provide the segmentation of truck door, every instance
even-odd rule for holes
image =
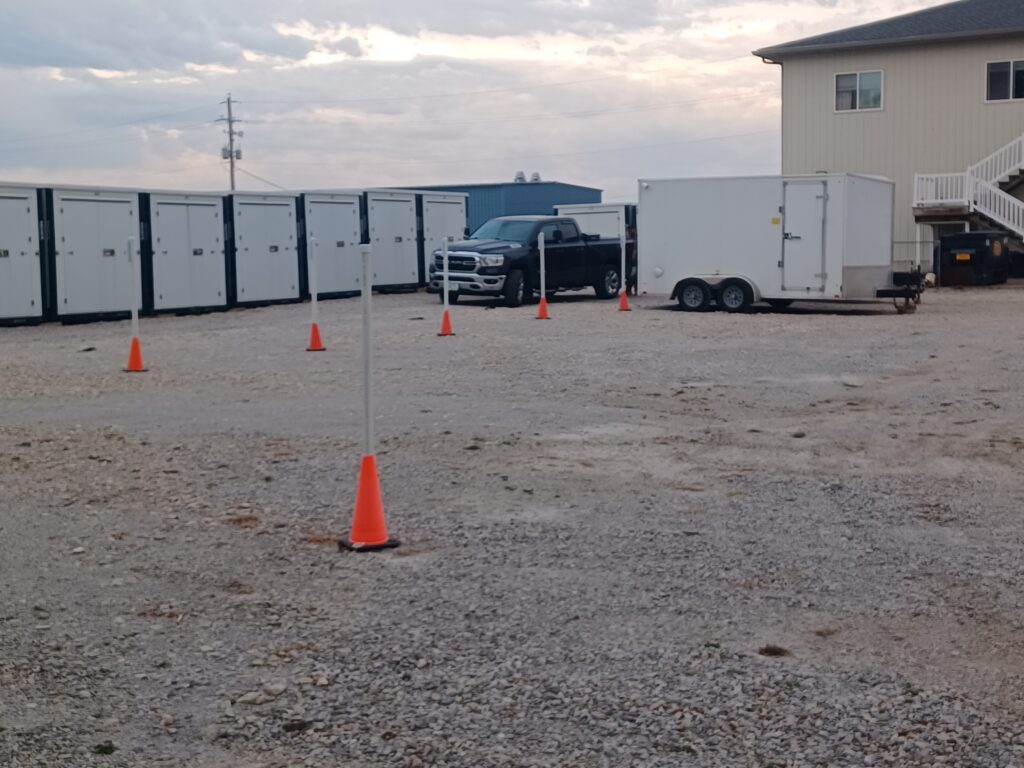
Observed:
[[[584,264],[583,245],[577,227],[572,222],[552,222],[543,226],[541,232],[545,235],[547,280],[548,287],[577,287],[583,285],[584,275]]]
[[[782,289],[788,291],[824,292],[826,277],[824,250],[827,194],[826,181],[785,181],[783,185],[783,228]]]

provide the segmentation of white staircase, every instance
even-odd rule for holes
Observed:
[[[945,174],[919,174],[915,176],[914,203],[915,216],[919,218],[945,212],[980,215],[1011,231],[1019,237],[1024,239],[1024,202],[1007,193],[1001,186],[1024,174],[1024,134],[961,173]]]

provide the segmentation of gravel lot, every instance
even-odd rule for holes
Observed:
[[[629,315],[586,296],[555,299],[547,324],[533,320],[534,308],[455,307],[455,338],[437,338],[437,299],[420,294],[376,297],[379,458],[389,525],[405,546],[376,555],[339,554],[334,541],[349,525],[361,438],[359,300],[321,304],[327,354],[305,353],[308,305],[142,320],[146,375],[121,374],[127,354],[127,323],[0,329],[0,765],[16,767],[557,766],[1024,766],[1024,573],[1024,461],[1024,291],[1009,289],[931,292],[917,314],[897,317],[891,306],[689,315],[645,297]]]

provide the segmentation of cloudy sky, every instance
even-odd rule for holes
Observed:
[[[245,120],[240,189],[352,187],[510,180],[517,170],[605,189],[607,199],[629,199],[638,177],[771,172],[779,171],[779,70],[749,55],[759,47],[939,4],[939,0],[368,0],[187,0],[159,4],[138,0],[0,0],[0,89],[5,96],[0,132],[0,179],[182,189],[225,189],[227,170],[221,159],[223,100],[229,91],[237,100],[236,115]]]

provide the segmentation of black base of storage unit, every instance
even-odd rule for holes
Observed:
[[[1004,232],[989,231],[954,234],[941,237],[936,265],[938,285],[942,287],[957,286],[982,286],[1006,283],[1010,272],[1010,252],[1008,235]]]
[[[0,184],[0,326],[37,324],[47,318],[49,304],[47,300],[49,278],[48,240],[44,239],[45,228],[45,202],[41,191],[29,186]]]
[[[296,195],[287,193],[235,193],[224,198],[228,304],[232,307],[262,306],[301,301],[302,293],[301,277],[304,267],[301,262],[296,202]]]
[[[228,275],[225,237],[223,196],[212,193],[153,192],[140,195],[140,219],[143,236],[143,308],[146,313],[193,314],[225,310],[228,306]]]

